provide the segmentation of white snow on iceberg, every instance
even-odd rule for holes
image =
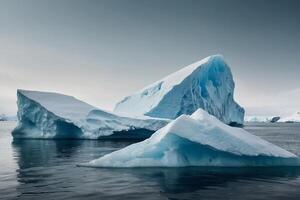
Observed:
[[[196,166],[273,166],[298,165],[299,161],[297,156],[279,147],[251,134],[240,128],[236,128],[226,125],[213,116],[199,108],[197,111],[190,116],[186,115],[182,115],[170,123],[153,134],[150,138],[138,143],[133,144],[120,150],[111,153],[81,166],[98,167],[173,167]]]
[[[278,122],[300,122],[300,112],[297,112],[291,115],[286,117],[282,117]]]
[[[14,138],[66,138],[95,139],[107,137],[118,138],[128,137],[137,138],[142,138],[149,137],[153,132],[167,124],[169,120],[146,117],[140,118],[131,118],[117,115],[97,108],[79,100],[71,96],[56,93],[32,91],[18,90],[17,94],[18,116],[19,123],[12,133]],[[134,131],[139,130],[139,132]]]
[[[114,111],[135,116],[145,115],[155,117],[174,119],[182,114],[191,114],[199,108],[202,108],[222,121],[227,124],[243,124],[244,116],[244,109],[237,104],[233,99],[234,93],[234,83],[230,68],[219,54],[214,56],[211,56],[188,66],[158,81],[136,93],[125,98],[117,104]]]

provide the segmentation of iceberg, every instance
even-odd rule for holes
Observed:
[[[245,116],[244,121],[247,122],[263,123],[273,123],[277,122],[282,118],[279,116]]]
[[[78,166],[97,167],[175,167],[198,166],[224,166],[228,167],[257,166],[276,166],[299,165],[299,160],[296,155],[281,148],[249,133],[243,129],[229,126],[223,123],[202,109],[199,109],[191,115],[182,115],[154,133],[151,137],[141,142],[133,144],[122,149],[103,156],[98,159],[80,165]]]
[[[280,120],[280,116],[275,116],[271,118],[270,122],[273,123],[278,122]]]
[[[280,118],[278,121],[279,122],[293,123],[294,122],[300,122],[300,112],[295,112],[295,113],[289,116]]]
[[[274,117],[270,116],[245,116],[244,121],[247,122],[260,122],[258,123],[267,122],[271,122]]]
[[[7,121],[7,119],[6,115],[2,114],[0,114],[0,121]]]
[[[221,55],[214,55],[192,64],[164,78],[125,98],[116,105],[114,111],[118,113],[127,114],[134,116],[146,115],[147,116],[163,118],[174,119],[183,114],[191,114],[199,108],[202,108],[222,121],[227,124],[238,125],[243,124],[244,116],[244,109],[233,100],[235,86],[230,68],[226,63]]]
[[[18,126],[13,130],[12,134],[14,138],[42,138],[46,139],[51,138],[88,139],[111,138],[145,138],[150,136],[155,131],[169,123],[170,120],[147,117],[133,118],[117,115],[97,108],[73,97],[57,93],[21,90],[17,90],[18,119]]]
[[[17,117],[15,116],[8,116],[4,114],[0,114],[0,121],[17,121]]]

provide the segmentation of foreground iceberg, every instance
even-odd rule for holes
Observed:
[[[283,117],[277,121],[280,122],[300,122],[300,112],[297,112],[291,115],[286,117]]]
[[[81,166],[100,167],[172,167],[195,166],[273,166],[298,165],[299,161],[297,156],[256,136],[253,135],[240,128],[235,128],[224,124],[216,118],[201,109],[199,109],[190,116],[186,115],[182,115],[167,125],[156,132],[148,139],[111,153]]]
[[[116,115],[99,109],[81,101],[73,97],[56,93],[42,92],[34,91],[18,90],[17,94],[18,100],[18,117],[19,123],[12,133],[14,138],[66,138],[95,139],[107,137],[116,138],[143,138],[148,137],[156,130],[166,125],[170,120],[158,119],[148,117],[140,118],[132,118]]]
[[[114,111],[116,112],[139,116],[144,115],[155,117],[174,119],[182,114],[191,114],[199,108],[202,108],[222,121],[227,124],[243,124],[244,116],[244,109],[237,104],[233,99],[234,91],[234,83],[230,68],[228,66],[220,55],[214,55],[206,58],[200,61],[190,65],[160,80],[132,95],[127,97],[117,104]]]

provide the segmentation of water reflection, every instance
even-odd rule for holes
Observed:
[[[300,181],[300,168],[294,167],[270,168],[205,168],[201,167],[183,168],[137,168],[125,169],[93,168],[75,167],[79,163],[86,162],[93,159],[129,145],[132,141],[98,141],[76,140],[14,140],[12,144],[14,149],[14,156],[19,166],[17,171],[19,186],[17,186],[17,193],[21,199],[31,198],[44,199],[78,199],[82,198],[89,199],[142,199],[157,199],[166,198],[175,199],[179,198],[188,199],[193,199],[200,197],[222,199],[226,196],[235,199],[243,194],[243,199],[253,199],[252,193],[249,190],[256,189],[255,193],[262,192],[265,198],[271,197],[277,199],[273,195],[281,191],[294,197],[300,197],[299,191]],[[249,191],[244,195],[245,191]]]
[[[67,159],[75,154],[77,149],[82,145],[82,141],[78,140],[71,141],[65,140],[60,141],[60,140],[55,141],[47,140],[14,140],[12,144],[15,150],[16,155],[14,156],[18,158],[18,162],[20,169],[23,169],[31,167],[38,167],[55,165],[57,163],[53,162],[58,158],[63,157]]]
[[[243,180],[254,181],[259,181],[257,180],[265,181],[286,180],[297,179],[300,175],[300,168],[294,167],[253,168],[240,168],[204,167],[192,167],[188,168],[165,168],[137,170],[132,174],[141,178],[147,177],[147,179],[157,180],[162,190],[166,192],[177,193],[188,192],[192,192],[203,189],[208,189],[212,187],[224,187],[230,182],[238,182]],[[127,173],[132,173],[130,169]]]
[[[29,139],[14,139],[12,143],[14,149],[15,157],[18,158],[18,163],[21,169],[30,167],[51,166],[59,165],[58,161],[64,163],[68,161],[75,161],[78,159],[84,159],[83,155],[87,156],[86,160],[91,157],[96,158],[107,153],[127,146],[133,142],[126,140],[117,141],[107,140],[103,141],[91,140],[51,140]],[[76,157],[80,156],[80,158]]]

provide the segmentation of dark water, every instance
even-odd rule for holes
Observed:
[[[12,141],[10,132],[16,124],[11,122],[0,122],[0,199],[53,199],[57,200],[62,199],[123,199],[216,199],[239,199],[243,200],[252,199],[291,199],[300,200],[300,168],[293,167],[267,168],[173,168],[140,168],[126,169],[90,168],[76,167],[76,164],[85,162],[121,148],[130,144],[130,141],[94,141],[74,140],[68,141],[60,140],[56,141],[50,140],[22,140]],[[300,124],[249,124],[245,128],[249,131],[299,155],[300,155]]]

